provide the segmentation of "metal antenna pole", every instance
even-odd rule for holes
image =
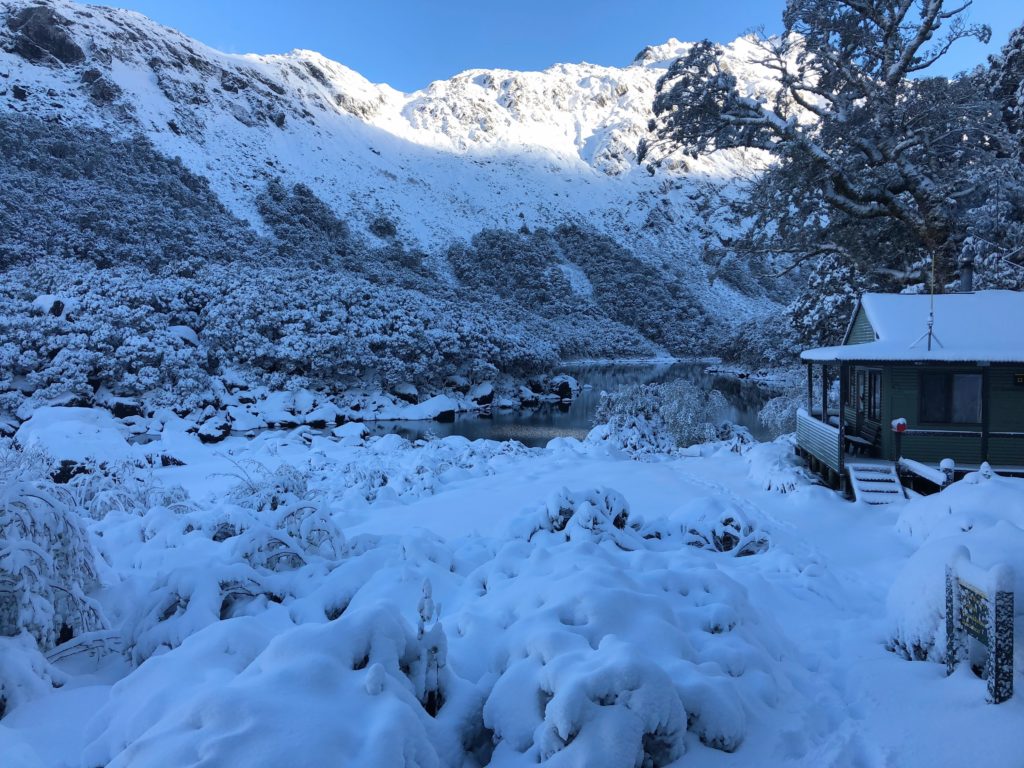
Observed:
[[[934,302],[935,294],[935,254],[933,248],[931,256],[931,274],[930,309],[928,322],[927,345],[927,350],[931,352],[932,346],[935,306]]]

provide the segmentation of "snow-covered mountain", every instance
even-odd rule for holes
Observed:
[[[0,108],[105,128],[118,134],[142,132],[165,154],[181,157],[190,170],[206,177],[231,210],[258,223],[252,199],[273,177],[304,184],[355,224],[386,214],[406,240],[429,248],[487,227],[516,228],[574,221],[613,235],[645,257],[676,259],[698,251],[718,222],[713,192],[725,182],[759,165],[757,155],[738,153],[688,163],[670,161],[655,171],[637,163],[636,148],[648,122],[657,78],[688,45],[675,40],[646,49],[624,68],[562,63],[544,71],[471,70],[409,94],[370,82],[349,68],[308,50],[279,55],[236,55],[221,53],[133,12],[56,0],[0,0]],[[773,87],[768,73],[745,61],[750,43],[741,38],[729,47],[734,69],[752,90]]]
[[[624,68],[565,63],[541,72],[472,70],[406,95],[307,50],[271,56],[223,54],[135,13],[59,0],[0,0],[0,183],[7,205],[0,207],[0,334],[11,340],[0,357],[0,409],[11,413],[64,396],[95,402],[101,390],[153,404],[185,403],[200,410],[224,405],[215,392],[237,373],[248,386],[342,390],[413,383],[435,393],[454,375],[480,383],[548,371],[558,360],[653,355],[729,355],[749,330],[774,321],[788,295],[767,258],[732,252],[739,225],[729,200],[766,162],[758,153],[736,151],[692,160],[658,152],[658,164],[638,163],[637,149],[651,116],[657,80],[688,45],[675,40],[646,49]],[[771,74],[754,64],[750,41],[740,38],[729,47],[729,66],[750,93],[771,92]],[[196,345],[182,343],[182,326]]]

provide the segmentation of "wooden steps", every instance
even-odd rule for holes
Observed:
[[[903,502],[906,498],[905,491],[892,463],[864,464],[854,462],[846,465],[855,499],[876,506]]]

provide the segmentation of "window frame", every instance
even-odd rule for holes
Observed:
[[[919,376],[918,391],[918,422],[923,425],[948,425],[981,427],[984,419],[985,397],[985,389],[983,373],[979,371],[962,369],[947,371],[922,371]],[[977,413],[978,419],[973,421],[954,421],[954,400],[955,380],[956,376],[975,377],[978,381],[978,404]],[[942,378],[944,385],[943,420],[929,420],[925,418],[925,381],[927,377]]]
[[[882,373],[881,369],[867,369],[866,374],[866,391],[865,418],[870,421],[881,422],[882,404]]]

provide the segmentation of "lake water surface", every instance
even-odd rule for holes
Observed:
[[[585,387],[571,404],[543,403],[535,408],[525,408],[515,411],[495,411],[487,417],[471,414],[460,414],[452,423],[393,421],[367,422],[366,426],[375,434],[396,433],[411,440],[433,436],[459,435],[472,439],[517,440],[530,447],[542,447],[550,440],[557,437],[584,438],[594,426],[594,417],[603,391],[614,392],[635,384],[661,383],[685,378],[706,389],[718,389],[730,403],[729,420],[749,429],[755,437],[763,436],[764,432],[757,419],[757,413],[771,394],[762,386],[730,376],[708,373],[706,363],[678,362],[673,363],[584,363],[561,366],[556,372],[572,375]]]

